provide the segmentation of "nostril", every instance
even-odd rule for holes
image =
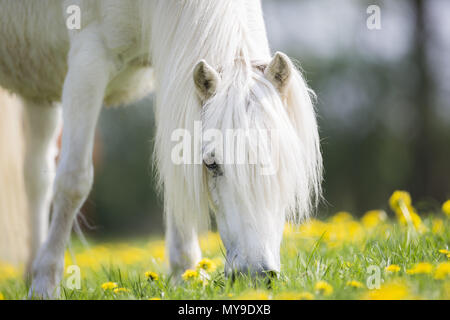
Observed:
[[[240,276],[248,276],[254,278],[265,279],[269,280],[274,280],[278,279],[280,270],[279,265],[270,259],[257,259],[260,261],[248,261],[249,259],[244,259],[237,255],[232,257],[230,253],[227,256],[227,262],[225,266],[225,277],[233,279]]]
[[[272,287],[272,283],[276,280],[278,279],[279,274],[277,271],[271,270],[267,270],[269,271],[263,271],[262,273],[264,276],[264,280],[266,285],[268,289],[271,289]]]
[[[277,271],[273,270],[270,270],[266,271],[262,271],[262,275],[263,273],[267,278],[272,279],[277,279],[279,274]]]
[[[251,268],[246,266],[247,267],[235,268],[225,268],[225,275],[228,279],[230,276],[233,281],[237,276],[241,275],[245,276],[245,275],[253,277],[268,278],[266,279],[271,280],[278,279],[279,275],[278,271],[272,269],[266,268],[260,266],[255,268],[255,267]]]

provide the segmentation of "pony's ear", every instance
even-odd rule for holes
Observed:
[[[266,77],[275,87],[283,96],[287,87],[291,78],[292,72],[292,64],[287,56],[283,53],[277,52],[272,60],[264,72]]]
[[[203,100],[207,100],[213,96],[216,93],[218,85],[220,81],[220,78],[218,74],[212,67],[207,64],[205,60],[201,60],[196,66],[194,70],[194,81],[199,97]]]

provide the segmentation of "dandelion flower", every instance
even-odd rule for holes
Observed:
[[[439,252],[446,255],[450,254],[450,251],[445,249],[440,249]]]
[[[396,190],[391,196],[389,200],[390,207],[396,214],[399,221],[404,225],[411,224],[420,232],[426,231],[426,227],[422,223],[422,221],[420,217],[417,213],[415,209],[412,205],[411,195],[406,191],[402,191]]]
[[[415,229],[420,231],[424,231],[424,227],[422,223],[422,221],[420,217],[417,213],[415,209],[415,208],[410,205],[409,206],[405,206],[402,210],[397,210],[396,213],[398,219],[401,224],[406,225],[410,222],[414,227]]]
[[[145,271],[145,277],[147,280],[156,281],[160,278],[159,277],[157,273],[151,271],[147,271],[146,273]]]
[[[363,283],[360,282],[356,280],[351,280],[346,283],[347,286],[355,288],[362,288],[364,287]]]
[[[366,212],[364,216],[361,218],[361,222],[365,228],[373,228],[379,225],[387,219],[387,215],[385,211],[381,210],[373,210]]]
[[[324,295],[327,296],[333,293],[333,288],[328,282],[324,281],[318,281],[315,285],[315,290]]]
[[[406,271],[408,275],[409,274],[411,275],[422,274],[428,274],[432,273],[433,269],[433,265],[429,263],[425,262],[421,262],[423,263],[418,263],[415,265],[410,269]]]
[[[0,300],[5,300],[5,298],[3,294],[1,292],[0,294]]]
[[[110,290],[114,289],[118,287],[117,283],[113,282],[106,282],[101,285],[101,288],[106,291],[106,290]]]
[[[434,276],[434,278],[438,280],[442,280],[450,276],[450,262],[442,262],[444,263],[440,263],[437,267]]]
[[[388,266],[385,268],[385,271],[395,273],[400,271],[401,270],[400,266],[396,265],[397,264],[393,264]]]
[[[378,289],[371,290],[364,295],[361,299],[368,300],[402,300],[410,298],[410,294],[409,289],[404,282],[397,281],[389,283],[383,285]]]
[[[343,211],[339,212],[337,212],[331,219],[332,222],[337,223],[341,223],[350,221],[354,218],[352,216],[349,212]]]
[[[442,206],[442,210],[449,218],[450,216],[450,200],[447,200]]]
[[[390,198],[389,201],[390,206],[394,212],[395,212],[400,223],[404,225],[412,224],[417,231],[422,232],[426,231],[426,227],[424,226],[420,217],[416,211],[416,209],[412,206],[412,202],[411,197],[409,193],[405,191],[395,191]]]
[[[155,297],[147,299],[150,300],[156,301],[161,300],[161,298]]]
[[[406,191],[404,191],[396,190],[391,196],[389,200],[390,207],[391,207],[393,211],[398,211],[401,207],[402,204],[406,206],[411,206],[412,202],[410,194]]]
[[[125,293],[129,292],[129,289],[123,288],[116,288],[112,290],[114,291],[113,292],[117,294],[121,293]]]
[[[204,258],[197,264],[197,268],[204,270],[208,272],[214,272],[216,269],[217,268],[215,263],[211,260],[207,258]]]
[[[191,269],[189,269],[185,271],[182,276],[183,280],[188,281],[192,280],[197,279],[199,275],[198,271]]]

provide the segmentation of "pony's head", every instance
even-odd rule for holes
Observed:
[[[321,195],[322,162],[316,118],[309,91],[301,75],[287,56],[278,52],[271,61],[250,62],[237,59],[233,66],[209,66],[206,61],[200,61],[194,69],[194,82],[202,109],[201,119],[203,128],[202,157],[211,207],[215,213],[218,228],[226,250],[226,273],[237,272],[256,274],[280,270],[280,248],[284,226],[287,219],[297,220],[308,215],[315,207]]]

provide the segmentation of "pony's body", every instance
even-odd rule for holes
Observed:
[[[139,6],[138,1],[70,1],[54,0],[45,0],[37,2],[8,0],[2,0],[0,4],[2,9],[0,13],[0,36],[2,43],[0,50],[0,85],[18,94],[24,98],[32,101],[53,102],[61,101],[64,82],[68,69],[68,56],[71,45],[81,32],[76,30],[71,33],[66,27],[66,9],[69,5],[78,4],[82,12],[83,29],[95,29],[94,33],[105,42],[105,46],[113,54],[120,57],[114,78],[109,81],[104,100],[106,105],[121,105],[138,99],[147,94],[151,91],[151,73],[148,56],[150,45],[143,46],[141,39],[141,21],[134,17],[139,17],[138,10]],[[92,33],[80,36],[89,37]]]
[[[167,239],[171,267],[176,271],[195,266],[201,255],[196,235],[201,225],[207,224],[210,207],[217,208],[219,227],[227,252],[229,269],[260,271],[279,270],[279,249],[285,214],[297,210],[304,216],[311,208],[310,195],[319,196],[321,163],[315,118],[307,88],[287,57],[278,54],[272,62],[259,0],[234,1],[122,0],[33,1],[21,0],[0,0],[0,85],[20,95],[23,99],[29,124],[26,179],[32,181],[27,188],[33,225],[33,290],[37,295],[52,296],[61,276],[64,250],[75,215],[86,198],[92,185],[93,173],[91,161],[96,122],[102,105],[120,105],[138,99],[151,91],[153,82],[156,90],[156,161],[164,195],[167,220]],[[171,156],[173,132],[180,127],[193,133],[196,120],[223,130],[237,126],[287,130],[281,146],[281,160],[289,163],[295,174],[289,174],[286,163],[271,177],[263,179],[256,176],[253,167],[221,166],[221,174],[209,172],[203,165],[174,165]],[[55,178],[53,174],[54,142],[60,121],[58,101],[62,101],[64,128],[60,161]],[[77,4],[81,9],[82,25],[80,30],[66,30],[67,7]],[[47,237],[48,212],[52,198],[54,217]],[[202,144],[200,151],[206,165],[211,156]],[[224,118],[211,119],[223,111]],[[228,106],[214,112],[221,105]]]

